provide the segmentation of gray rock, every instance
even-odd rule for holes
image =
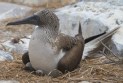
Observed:
[[[92,82],[84,81],[82,81],[80,82],[77,83],[90,83]]]
[[[46,4],[50,2],[49,0],[23,0],[23,3],[28,5],[35,6],[40,6]]]
[[[29,7],[24,6],[20,5],[12,4],[13,3],[8,3],[0,2],[0,21],[3,20],[10,18],[14,18],[23,16],[31,11],[31,8]]]
[[[81,22],[82,28],[82,30],[84,38],[87,38],[91,36],[96,35],[103,32],[107,30],[107,32],[113,29],[118,26],[123,27],[123,6],[119,6],[111,3],[112,0],[110,1],[100,2],[96,2],[96,3],[92,1],[83,1],[76,4],[67,6],[56,10],[56,14],[57,14],[60,20],[60,28],[61,32],[62,32],[69,35],[74,36],[78,31],[78,26],[79,22]],[[109,43],[113,46],[112,47],[113,52],[118,53],[121,55],[123,54],[123,42],[122,38],[123,34],[120,33],[123,33],[120,29],[121,32],[118,31],[113,37],[112,40],[113,44]],[[86,56],[86,52],[90,51],[90,49],[95,48],[94,44],[91,46],[87,46],[87,50],[83,52],[85,53]],[[122,4],[122,0],[118,0],[119,3],[120,1]],[[116,4],[117,4],[117,1],[116,1],[114,0]],[[108,27],[108,31],[107,29]],[[86,50],[86,47],[85,48]]]
[[[110,3],[114,5],[121,6],[123,6],[123,0],[109,0]]]
[[[60,32],[64,33],[68,35],[75,36],[78,32],[79,21],[80,23],[81,21],[82,29],[82,30],[84,38],[87,38],[91,36],[99,34],[107,30],[108,28],[108,31],[107,32],[113,29],[118,26],[123,27],[123,6],[118,6],[111,3],[109,1],[105,2],[85,2],[84,1],[71,5],[69,5],[59,9],[55,10],[56,15],[57,15],[60,20]],[[112,42],[113,42],[112,46],[112,50],[119,53],[119,55],[122,55],[123,53],[123,41],[122,43],[123,30],[120,29],[112,38]],[[15,48],[13,49],[16,50],[18,53],[18,51],[23,52],[22,49],[26,48],[27,51],[28,49],[28,43],[24,44],[24,46],[21,45],[23,44],[15,44],[11,46],[10,47],[8,43],[7,46],[4,42],[5,47]],[[96,47],[94,46],[90,46],[91,48]],[[30,40],[26,41],[29,42],[29,41]],[[20,48],[21,46],[22,48]],[[21,51],[19,50],[21,49]],[[13,46],[15,47],[12,47]],[[85,48],[86,50],[86,47]]]
[[[29,40],[30,36],[29,36],[28,38],[24,38],[20,39],[21,40],[17,43],[14,43],[11,41],[10,40],[3,43],[2,44],[5,48],[7,51],[12,52],[16,52],[22,54],[28,51],[28,49],[30,38]]]
[[[50,4],[56,3],[60,3],[61,5],[70,4],[75,2],[79,0],[12,0],[13,2],[20,3],[32,6],[38,6],[47,5],[48,6]]]
[[[116,34],[112,37],[111,49],[115,54],[123,57],[123,27],[121,28],[120,28]]]
[[[79,9],[81,8],[78,8],[78,10],[73,10],[70,8],[71,9],[67,9],[67,12],[66,10],[65,12],[66,8],[62,10],[57,11],[56,13],[58,16],[60,20],[60,30],[61,32],[66,34],[68,35],[75,36],[78,32],[79,22],[81,23],[82,29],[83,34],[84,38],[88,38],[88,37],[96,35],[102,33],[108,29],[108,27],[106,26],[99,20],[94,17],[92,16],[94,16],[93,13],[89,12],[88,13],[84,11],[80,10]]]
[[[13,80],[0,80],[0,83],[20,83],[20,82]]]
[[[13,59],[13,55],[12,57],[11,53],[0,50],[0,63],[2,61],[6,61],[4,60],[8,61],[12,61]]]

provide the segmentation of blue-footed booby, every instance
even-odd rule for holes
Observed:
[[[80,62],[82,57],[84,47],[84,43],[86,43],[104,34],[105,34],[105,32],[103,33],[92,37],[84,40],[83,36],[82,35],[81,25],[79,22],[79,25],[78,34],[73,37],[69,36],[59,32],[59,20],[57,16],[51,11],[46,9],[41,11],[40,11],[29,17],[13,22],[8,23],[7,25],[13,25],[28,24],[32,24],[38,26],[34,31],[31,38],[29,46],[29,51],[22,56],[22,60],[24,64],[29,66],[30,64],[30,68],[32,65],[32,69],[37,70],[35,71],[40,71],[43,73],[49,75],[54,73],[50,72],[55,70],[55,69],[63,73],[66,71],[72,71],[75,69],[76,69]]]

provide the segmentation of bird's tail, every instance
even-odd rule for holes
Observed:
[[[81,35],[82,35],[81,23],[79,23],[79,27],[78,34]]]
[[[97,35],[97,38],[91,41],[91,42],[88,42],[87,44],[89,43],[100,42],[100,41],[105,41],[105,40],[108,41],[110,39],[114,33],[116,33],[117,30],[119,29],[119,27],[116,28],[112,30],[111,31],[106,33],[105,35],[103,32],[102,34],[99,35]],[[93,36],[93,37],[96,37],[96,36]],[[85,40],[88,40],[89,38]],[[103,34],[104,34],[104,35]]]
[[[75,36],[82,36],[82,32],[81,23],[79,21],[79,25],[78,34]]]
[[[103,35],[107,32],[106,31],[102,33],[88,38],[83,41],[86,43],[87,43]],[[82,37],[82,32],[81,23],[79,21],[79,25],[78,34],[76,36]]]
[[[114,29],[109,32],[108,32],[105,34],[87,43],[85,45],[83,56],[84,56],[83,59],[85,58],[84,57],[97,52],[98,51],[102,49],[104,46],[100,43],[103,42],[105,44],[109,41],[114,33],[116,33],[119,28],[120,27],[118,27]]]
[[[82,32],[81,23],[79,21],[79,27],[77,36],[76,34],[75,37],[77,37],[81,39],[83,39]]]
[[[102,33],[88,38],[84,40],[85,42],[85,44],[101,36],[107,33],[106,32],[106,31]]]

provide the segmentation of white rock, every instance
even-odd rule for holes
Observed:
[[[123,27],[121,28],[120,28],[116,34],[112,37],[112,48],[111,48],[114,53],[123,57]]]
[[[5,19],[12,18],[19,17],[23,16],[31,11],[31,8],[29,7],[24,6],[20,5],[12,4],[13,3],[8,3],[0,2],[0,21]]]
[[[95,18],[97,17],[95,17],[93,12],[89,11],[90,12],[84,11],[81,9],[84,7],[78,7],[76,8],[67,6],[67,7],[62,8],[61,10],[59,9],[56,13],[58,16],[60,20],[60,30],[61,32],[66,34],[68,35],[75,36],[78,32],[79,22],[81,22],[82,30],[84,38],[88,38],[88,37],[96,35],[102,33],[107,30],[107,26],[106,26],[99,20]]]
[[[43,5],[49,2],[49,0],[23,0],[23,3],[29,5],[34,6],[32,5],[39,6]]]
[[[123,0],[109,0],[110,3],[114,5],[123,6]]]
[[[55,3],[53,4],[57,3],[56,4],[58,3],[62,5],[74,3],[75,2],[79,0],[12,0],[17,3],[21,3],[32,6],[36,6],[49,5]]]
[[[12,54],[1,50],[0,51],[0,62],[3,61],[7,60],[8,61],[12,61],[13,59],[12,55],[10,55]]]
[[[113,29],[118,26],[119,26],[123,27],[123,6],[120,6],[112,4],[110,1],[106,2],[102,2],[104,1],[100,2],[79,2],[79,3],[67,6],[64,7],[56,10],[55,12],[58,17],[59,17],[60,21],[60,31],[68,35],[75,36],[78,32],[78,26],[79,22],[81,22],[82,28],[82,30],[84,38],[87,38],[91,36],[96,35],[103,32],[107,30],[108,27],[108,31],[112,30]],[[123,42],[122,38],[123,34],[122,30],[121,30],[117,32],[116,35],[113,36],[112,40],[116,46],[116,50],[118,50],[118,53],[121,54],[122,54],[123,50]],[[24,49],[25,47],[27,51],[28,47],[28,42],[26,45],[22,46],[22,44],[15,44],[14,47],[10,46],[8,46],[10,44],[5,45],[18,51],[20,49]],[[23,48],[18,48],[18,47],[22,47]],[[94,46],[89,46],[92,47]],[[119,1],[121,0],[117,0]],[[29,43],[29,40],[28,41]]]
[[[6,48],[4,49],[8,50],[10,52],[16,52],[22,54],[28,51],[28,49],[30,38],[29,40],[30,36],[29,38],[23,38],[18,42],[20,43],[12,43],[11,41],[7,41],[1,44]]]
[[[20,82],[13,80],[0,80],[0,83],[20,83]]]
[[[82,81],[80,82],[77,83],[90,83],[92,82],[84,81]]]
[[[106,32],[110,31],[116,27],[119,26],[123,27],[123,7],[121,4],[120,6],[117,4],[122,3],[122,0],[117,0],[119,1],[113,0],[112,0],[105,2],[93,2],[93,0],[91,2],[87,1],[80,2],[76,4],[67,6],[56,10],[56,14],[57,14],[60,20],[60,28],[61,32],[62,32],[69,35],[74,36],[78,31],[78,26],[79,22],[81,22],[82,28],[82,30],[84,38],[88,38],[88,37],[104,32],[108,27],[108,31]],[[115,46],[116,44],[116,48],[111,49],[116,51],[113,52],[118,52],[121,56],[123,53],[123,40],[122,35],[123,37],[122,31],[118,32],[113,36],[116,36],[112,38],[112,43],[113,41]],[[89,48],[84,47],[86,48],[84,49],[91,49],[96,47],[92,45],[93,46],[89,46]],[[115,1],[115,4],[112,3]],[[87,52],[89,51],[87,50],[86,50]],[[85,51],[84,53],[86,53]]]

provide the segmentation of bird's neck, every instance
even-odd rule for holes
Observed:
[[[46,27],[43,26],[41,27],[37,27],[35,31],[34,32],[35,37],[36,37],[42,40],[43,41],[50,42],[54,42],[56,38],[58,35],[58,29],[53,29],[52,27],[44,26]]]

